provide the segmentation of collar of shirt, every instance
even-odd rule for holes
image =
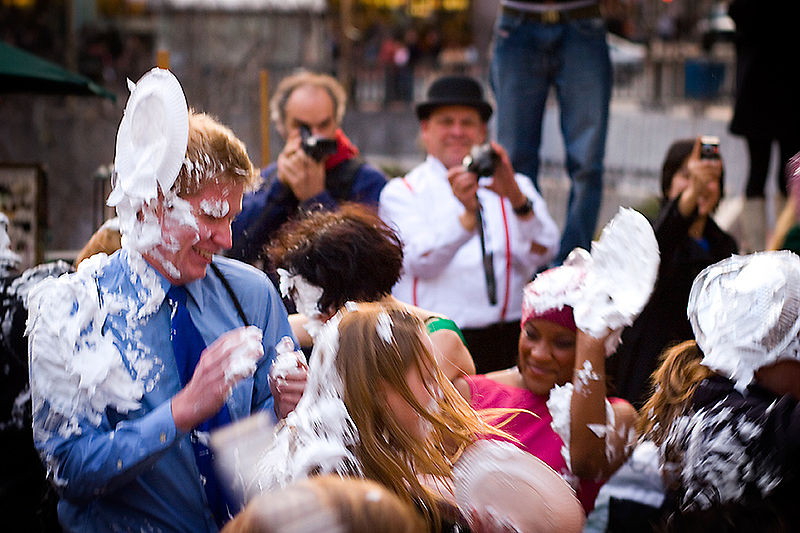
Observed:
[[[126,267],[129,271],[134,288],[133,294],[141,310],[139,315],[150,314],[141,312],[149,308],[155,313],[166,298],[166,294],[172,285],[163,275],[138,253],[122,249],[121,253]],[[203,285],[202,278],[183,285],[200,313],[204,311]],[[152,298],[156,297],[156,293],[153,289],[153,283],[157,284],[163,292],[158,302],[151,302]]]
[[[436,173],[441,173],[446,176],[448,170],[440,160],[432,155],[428,154],[425,160],[425,164],[431,167],[431,171],[438,172]]]

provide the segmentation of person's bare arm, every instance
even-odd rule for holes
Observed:
[[[459,377],[453,380],[453,384],[456,389],[467,401],[467,402],[471,402],[471,390],[468,383],[464,377]]]
[[[292,331],[300,346],[304,348],[309,348],[313,346],[313,340],[305,327],[309,319],[303,313],[295,313],[290,315],[289,316],[289,321]]]
[[[475,373],[475,367],[473,359],[470,353],[459,337],[457,333],[451,330],[441,329],[430,334],[431,341],[437,348],[437,361],[444,374],[452,381],[461,376],[466,375],[471,375]]]
[[[626,402],[617,403],[612,406],[615,420],[613,426],[609,425],[606,414],[605,338],[597,339],[579,329],[577,336],[573,383],[574,388],[570,408],[570,456],[572,472],[581,478],[592,479],[608,477],[623,463],[629,452],[628,447],[629,432],[635,426],[636,414],[632,406]]]

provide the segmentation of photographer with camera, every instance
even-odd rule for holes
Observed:
[[[734,239],[716,224],[712,216],[724,192],[724,171],[717,137],[701,136],[694,139],[689,138],[677,140],[670,145],[663,162],[661,184],[662,191],[660,211],[653,225],[661,256],[658,279],[648,303],[634,323],[623,332],[621,344],[616,353],[609,358],[607,371],[616,387],[615,395],[626,399],[638,409],[644,404],[651,392],[650,376],[658,366],[659,356],[665,348],[694,338],[686,312],[690,289],[695,278],[703,269],[739,251]]]
[[[558,230],[547,210],[545,203],[528,178],[515,173],[504,148],[496,143],[486,143],[487,123],[493,111],[477,81],[467,76],[445,76],[434,81],[428,89],[427,99],[416,107],[426,159],[404,177],[391,180],[381,193],[379,212],[382,218],[397,229],[404,244],[404,272],[392,293],[398,299],[448,316],[460,326],[479,373],[505,368],[514,364],[516,360],[523,287],[541,267],[551,260],[557,250]]]
[[[301,210],[334,209],[341,201],[352,201],[375,206],[387,178],[381,172],[360,159],[358,150],[340,128],[346,106],[346,94],[344,88],[331,76],[304,71],[285,78],[280,82],[270,102],[271,119],[285,144],[277,160],[261,172],[262,186],[244,197],[242,213],[233,221],[233,246],[228,255],[253,264],[259,263],[263,256],[263,247],[282,224]]]

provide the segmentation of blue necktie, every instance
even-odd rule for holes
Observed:
[[[171,337],[175,359],[179,374],[181,385],[185,386],[191,378],[202,352],[206,347],[203,338],[191,318],[186,304],[187,298],[186,288],[180,286],[172,286],[167,294],[171,307]],[[196,427],[190,437],[199,471],[205,479],[204,487],[210,507],[220,528],[228,519],[230,510],[236,509],[229,505],[227,494],[222,490],[215,473],[210,449],[199,441],[195,434],[197,431],[205,432],[230,423],[231,419],[226,404],[222,409],[213,417]]]

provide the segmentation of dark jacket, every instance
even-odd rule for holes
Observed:
[[[631,326],[623,332],[622,341],[617,351],[607,362],[607,371],[613,395],[626,399],[639,409],[650,394],[650,376],[657,367],[659,356],[664,349],[679,342],[694,338],[687,316],[688,297],[694,278],[705,268],[737,252],[738,248],[733,238],[718,227],[710,217],[707,221],[703,236],[708,246],[707,250],[687,234],[697,215],[686,218],[679,213],[676,199],[664,205],[654,225],[654,231],[659,245],[660,259],[658,278],[650,299],[640,315]]]
[[[730,131],[735,134],[753,137],[779,138],[797,135],[797,125],[800,121],[800,104],[796,92],[796,86],[789,81],[788,73],[797,60],[797,42],[795,26],[800,15],[800,4],[792,1],[764,0],[734,0],[729,6],[729,13],[736,25],[736,96]]]
[[[32,432],[31,397],[28,370],[28,346],[24,333],[28,313],[25,307],[25,297],[34,285],[45,278],[58,276],[71,270],[71,266],[62,261],[35,266],[22,273],[4,273],[0,278],[0,363],[3,369],[0,373],[0,511],[5,516],[13,516],[16,524],[24,524],[24,531],[53,533],[61,531],[56,514],[57,494],[46,478],[46,471],[34,446]]]
[[[800,516],[796,509],[796,501],[800,491],[800,407],[797,400],[788,395],[780,397],[757,385],[750,385],[744,394],[734,389],[733,383],[724,377],[712,376],[701,383],[693,395],[688,423],[674,423],[670,434],[676,450],[683,456],[680,481],[669,489],[664,508],[670,517],[668,530],[685,532],[702,531],[740,531],[781,532],[800,531]]]
[[[353,201],[368,204],[377,207],[380,193],[386,182],[386,178],[383,173],[356,157],[345,161],[326,171],[326,189],[318,195],[305,201],[301,204],[288,186],[284,185],[277,177],[277,163],[272,163],[260,173],[263,181],[259,189],[244,196],[242,204],[242,211],[232,223],[233,245],[227,255],[252,264],[261,258],[264,247],[280,226],[300,211],[320,208],[333,209],[342,201]]]

